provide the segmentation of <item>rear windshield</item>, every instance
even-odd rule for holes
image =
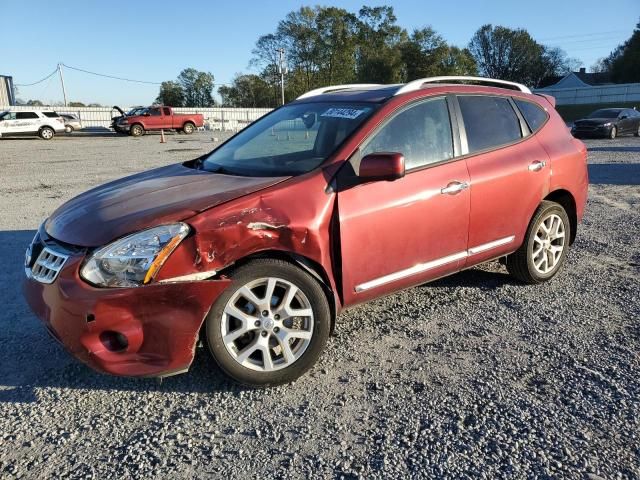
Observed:
[[[317,102],[286,105],[255,122],[205,158],[202,165],[205,170],[230,174],[253,176],[276,176],[297,175],[311,171],[323,163],[337,148],[348,137],[378,108],[378,104],[364,103],[324,103]]]
[[[614,109],[599,109],[590,114],[588,118],[617,118],[620,112],[620,110]]]

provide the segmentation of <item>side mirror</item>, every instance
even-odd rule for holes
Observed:
[[[373,180],[381,180],[392,181],[404,177],[405,173],[405,162],[403,154],[395,152],[381,152],[367,155],[361,159],[359,170],[359,177],[364,179]]]

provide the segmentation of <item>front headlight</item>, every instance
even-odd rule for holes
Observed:
[[[178,223],[155,227],[127,236],[113,242],[95,252],[87,259],[80,272],[81,277],[94,285],[108,287],[134,287],[149,283],[153,278],[168,257],[189,232],[189,226],[183,223]]]
[[[605,122],[603,126],[608,127],[612,125],[612,122],[607,122],[606,124]]]

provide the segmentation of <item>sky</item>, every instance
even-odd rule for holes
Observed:
[[[2,37],[0,44],[0,74],[13,76],[16,84],[34,83],[52,73],[59,62],[77,68],[110,75],[155,82],[175,79],[182,69],[190,67],[214,73],[217,84],[230,82],[236,73],[247,72],[255,42],[260,35],[272,32],[287,13],[303,6],[332,5],[356,12],[366,1],[295,1],[291,0],[231,1],[172,1],[104,2],[68,0],[57,2],[53,9],[50,1],[1,1]],[[491,0],[399,0],[383,2],[366,2],[369,6],[393,5],[400,26],[410,30],[430,25],[451,44],[464,47],[478,28],[487,23],[525,29],[540,43],[563,48],[569,56],[577,58],[587,69],[630,36],[640,17],[640,0],[617,0],[613,9],[601,0],[539,0],[533,1]],[[158,85],[132,83],[98,77],[64,68],[64,78],[69,101],[127,106],[152,103],[158,92]],[[54,74],[50,79],[33,86],[18,87],[18,98],[54,102],[63,100],[59,77]]]

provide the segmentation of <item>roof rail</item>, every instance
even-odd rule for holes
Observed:
[[[319,88],[317,89],[311,90],[303,94],[296,98],[297,100],[310,97],[319,95],[333,91],[363,88],[376,87],[381,85],[379,84],[345,84],[343,85],[337,85]]]
[[[514,82],[496,79],[482,77],[462,76],[439,76],[435,77],[429,77],[415,80],[405,84],[394,93],[394,96],[420,89],[424,84],[433,83],[444,83],[448,82],[452,83],[459,82],[464,82],[483,85],[508,88],[531,94],[532,93],[530,89],[524,85]]]

